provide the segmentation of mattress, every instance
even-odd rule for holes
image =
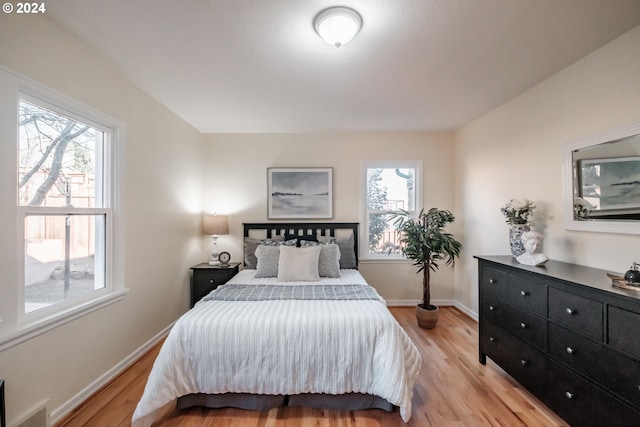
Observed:
[[[417,349],[386,307],[385,301],[376,293],[376,299],[326,300],[322,299],[302,300],[230,301],[204,298],[178,320],[168,335],[154,364],[141,399],[136,408],[132,421],[133,427],[150,426],[160,408],[182,396],[239,393],[273,396],[363,394],[377,396],[398,407],[402,418],[406,422],[410,417],[414,382],[419,370],[421,359]],[[243,270],[227,284],[297,286],[368,285],[358,270],[341,270],[341,278],[325,278],[315,282],[276,282],[276,278],[255,278],[255,270]]]

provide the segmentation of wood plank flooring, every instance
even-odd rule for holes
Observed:
[[[398,412],[388,413],[381,410],[349,411],[337,411],[306,408],[278,408],[261,412],[232,409],[216,409],[194,408],[178,412],[173,403],[165,406],[152,426],[159,427],[234,427],[404,427],[567,427],[564,422],[489,360],[484,367],[478,361],[477,340],[477,323],[455,308],[443,306],[437,328],[430,330],[420,329],[415,322],[414,308],[390,307],[391,311],[421,352],[423,361],[421,371],[414,390],[412,417],[408,424],[403,423]],[[129,426],[133,412],[141,395],[154,360],[159,350],[159,344],[131,367],[59,422],[54,427],[94,426],[99,427]]]

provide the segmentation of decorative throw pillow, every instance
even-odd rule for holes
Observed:
[[[358,269],[357,265],[355,252],[354,247],[354,239],[352,234],[348,237],[344,237],[338,238],[330,236],[321,236],[318,238],[320,242],[329,242],[333,239],[337,244],[339,248],[340,252],[340,269]]]
[[[249,269],[257,269],[257,261],[255,253],[257,248],[260,244],[264,244],[267,240],[278,244],[282,242],[282,236],[276,236],[271,239],[259,239],[247,237],[244,238],[244,268]]]
[[[308,242],[318,242],[318,238],[315,234],[309,235],[299,235],[286,233],[285,236],[285,240],[288,241],[292,239],[296,239],[298,248],[299,247],[301,247],[303,243]]]
[[[320,280],[318,269],[319,259],[321,247],[317,246],[313,247],[297,248],[285,246],[280,246],[280,255],[278,264],[277,281],[316,281]]]
[[[341,277],[340,268],[340,251],[338,245],[334,243],[328,244],[320,244],[320,250],[321,248],[318,264],[318,271],[320,276],[323,277],[336,278]]]
[[[259,245],[256,250],[257,266],[257,270],[255,276],[256,278],[277,277],[278,273],[278,266],[281,246]]]

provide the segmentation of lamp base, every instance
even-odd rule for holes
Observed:
[[[217,260],[212,259],[207,263],[210,265],[221,265],[221,262]]]

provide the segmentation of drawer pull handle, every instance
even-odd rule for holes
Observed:
[[[566,309],[566,313],[570,315],[576,314],[576,310],[568,307]]]
[[[489,281],[490,284],[494,284],[497,283],[497,280],[496,280],[492,278],[490,278]]]
[[[521,321],[520,326],[523,329],[525,329],[529,326],[526,323],[522,322]]]
[[[529,292],[523,290],[523,291],[520,292],[521,295],[526,297],[527,296],[531,295],[529,293]]]
[[[567,353],[570,354],[574,354],[575,352],[575,350],[571,347],[567,347],[566,350]]]
[[[490,311],[494,311],[495,309],[495,307],[491,305],[490,304],[489,309]]]
[[[213,284],[215,282],[213,281],[215,280],[211,279],[210,278],[209,283]]]
[[[529,362],[526,360],[522,359],[520,362],[521,366],[526,366]]]
[[[490,336],[489,339],[490,342],[496,342],[497,340],[497,338],[492,336]]]
[[[565,395],[567,399],[573,399],[574,395],[572,392],[567,391],[566,393],[565,391]]]

